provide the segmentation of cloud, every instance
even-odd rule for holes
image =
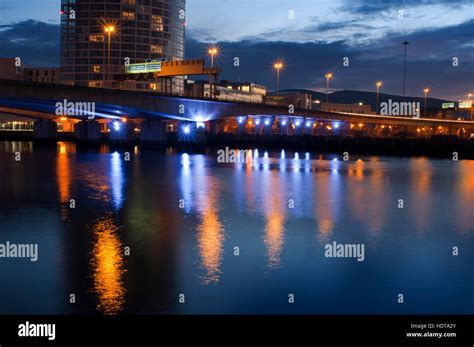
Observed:
[[[0,25],[0,57],[20,57],[25,64],[36,66],[59,66],[60,42],[60,25],[30,20],[4,25]]]

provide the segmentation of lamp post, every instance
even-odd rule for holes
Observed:
[[[403,79],[403,100],[405,100],[406,81],[406,63],[407,47],[409,44],[409,42],[408,41],[404,41],[402,44],[404,45],[404,62]]]
[[[332,80],[333,74],[331,73],[326,73],[325,75],[327,82],[326,92],[327,96],[327,104],[329,101],[329,82],[331,78]]]
[[[279,61],[274,64],[274,67],[276,71],[276,85],[277,95],[279,95],[279,91],[280,87],[279,88],[280,80],[280,71],[283,67],[283,63],[280,61]]]
[[[107,76],[107,80],[110,80],[110,59],[111,41],[111,35],[115,32],[115,28],[116,29],[114,25],[107,25],[104,27],[104,31],[107,35],[108,39],[108,57]]]
[[[208,53],[210,55],[211,59],[211,68],[214,68],[214,58],[219,52],[217,48],[218,47],[213,46],[209,48]],[[214,75],[210,74],[209,77],[210,95],[211,99],[212,98],[214,97],[213,86],[214,79]]]
[[[376,82],[376,101],[377,105],[376,110],[377,108],[377,114],[379,114],[379,93],[380,87],[384,84],[380,81]]]
[[[427,105],[427,95],[430,91],[430,89],[428,88],[426,88],[423,90],[424,94],[424,116],[426,119]]]

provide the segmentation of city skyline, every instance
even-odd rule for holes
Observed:
[[[221,53],[216,62],[223,68],[222,79],[246,80],[266,85],[270,90],[275,89],[275,79],[271,63],[278,57],[285,59],[285,67],[281,73],[281,89],[300,88],[316,90],[325,88],[325,72],[332,71],[334,76],[330,86],[335,89],[375,91],[375,82],[381,79],[384,83],[381,93],[402,95],[403,47],[401,43],[407,40],[410,44],[407,55],[407,96],[423,96],[423,89],[430,87],[430,97],[454,100],[465,98],[472,88],[471,79],[474,69],[473,38],[474,20],[470,19],[473,7],[468,1],[426,1],[421,4],[406,0],[403,5],[394,2],[380,1],[367,5],[354,1],[350,7],[343,1],[330,2],[320,1],[314,4],[307,4],[303,1],[283,1],[271,7],[266,0],[256,5],[253,12],[249,12],[250,1],[239,2],[238,12],[230,0],[219,6],[211,6],[216,1],[208,0],[199,4],[195,1],[186,1],[186,39],[185,58],[205,58],[208,44],[218,43]],[[59,65],[59,1],[48,1],[41,10],[32,11],[34,1],[25,1],[19,4],[4,0],[2,6],[3,15],[0,24],[0,56],[22,56],[27,64],[38,66],[50,66]],[[240,68],[233,67],[234,57],[239,57]],[[349,66],[343,66],[343,58],[349,58]],[[453,58],[457,58],[459,66],[453,66]],[[250,24],[242,26],[242,21]]]

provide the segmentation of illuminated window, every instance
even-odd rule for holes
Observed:
[[[149,85],[149,89],[153,90],[157,90],[157,84],[155,83],[150,83]]]
[[[100,87],[101,82],[99,81],[90,80],[89,82],[88,80],[88,86],[91,87]]]
[[[124,11],[122,14],[122,18],[125,20],[134,20],[135,18],[135,14],[134,12]]]
[[[93,68],[93,72],[97,73],[101,71],[101,66],[99,65],[94,65]]]
[[[163,31],[163,19],[161,16],[153,15],[152,14],[151,23],[151,29],[157,31]]]
[[[89,36],[89,41],[94,42],[100,42],[104,41],[104,38],[102,34],[93,34]]]
[[[155,53],[162,54],[163,52],[163,47],[158,45],[152,45],[154,44],[150,45],[150,49],[151,53]]]
[[[246,92],[250,92],[250,87],[248,86],[242,86],[242,91]]]

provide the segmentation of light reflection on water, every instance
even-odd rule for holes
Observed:
[[[294,312],[319,313],[365,313],[376,312],[395,313],[474,312],[474,299],[466,298],[474,289],[471,278],[474,225],[474,161],[454,162],[421,158],[396,158],[356,157],[347,162],[336,157],[286,151],[271,152],[252,150],[251,160],[234,164],[218,164],[215,155],[178,154],[174,152],[134,151],[130,163],[125,161],[121,150],[111,152],[107,146],[97,151],[78,152],[73,144],[59,143],[57,149],[37,151],[34,147],[18,143],[0,146],[0,156],[9,158],[15,149],[24,148],[26,170],[5,159],[0,179],[0,189],[5,197],[0,202],[0,230],[9,226],[8,211],[19,203],[26,212],[44,204],[53,212],[57,205],[57,217],[64,230],[47,236],[63,235],[58,239],[77,259],[87,254],[87,264],[63,265],[65,292],[88,278],[94,295],[94,307],[103,314],[147,312],[147,305],[155,301],[156,290],[160,288],[160,308],[172,313],[240,312],[236,307],[248,308],[245,312],[271,313],[289,312],[276,298],[273,304],[259,305],[259,301],[271,300],[272,296],[294,287],[308,294],[304,308],[296,307]],[[366,261],[356,266],[348,261],[329,261],[322,256],[324,244],[334,241],[366,243]],[[403,309],[390,304],[386,296],[401,287],[417,299],[417,306],[406,305]],[[175,306],[176,293],[183,291],[203,305]],[[135,286],[143,286],[142,295],[149,295],[141,306],[130,294]],[[466,256],[453,259],[449,252],[454,244],[464,247]],[[133,268],[124,255],[124,245],[131,245]],[[156,279],[164,276],[173,284],[164,290]],[[325,286],[340,306],[329,306]],[[72,210],[67,207],[71,197],[77,201],[77,208]],[[434,287],[441,281],[445,284],[444,293]],[[82,278],[75,278],[77,266],[82,267]],[[404,200],[404,209],[397,209],[398,198]],[[238,258],[232,253],[236,245],[242,254]],[[26,236],[34,232],[35,228],[21,230]],[[43,173],[39,176],[31,175],[31,169]],[[9,297],[5,287],[0,297]],[[234,297],[243,288],[239,300]],[[166,265],[157,263],[166,258]]]
[[[125,272],[124,253],[118,234],[118,229],[111,216],[99,219],[92,228],[95,240],[91,254],[91,265],[93,281],[93,290],[97,296],[97,309],[107,315],[117,314],[122,310],[125,303],[125,296],[126,290],[123,283],[123,275]]]

